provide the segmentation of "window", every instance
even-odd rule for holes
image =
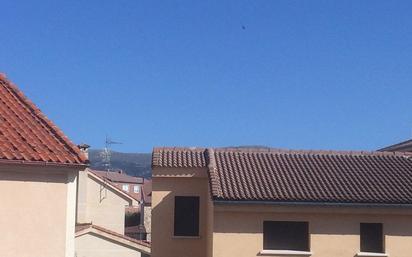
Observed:
[[[127,184],[123,184],[122,186],[122,190],[128,192],[129,190],[129,185]]]
[[[384,253],[383,244],[383,225],[380,223],[361,223],[360,226],[360,244],[361,252],[383,253]]]
[[[176,196],[175,199],[174,222],[174,236],[199,236],[199,197]]]
[[[263,231],[264,241],[264,250],[282,250],[305,251],[309,251],[309,229],[308,222],[300,222],[278,221],[264,221],[264,227]]]
[[[134,188],[134,193],[139,193],[140,190],[138,189],[140,189],[139,186],[135,185]]]

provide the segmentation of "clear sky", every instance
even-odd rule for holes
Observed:
[[[207,0],[168,1],[144,0],[42,0],[36,1],[0,0],[0,69],[16,84],[76,143],[85,142],[96,148],[103,147],[106,134],[125,144],[114,147],[114,150],[130,152],[149,152],[153,146],[211,146],[264,145],[282,148],[305,149],[371,150],[412,137],[412,1],[347,0],[343,1]]]

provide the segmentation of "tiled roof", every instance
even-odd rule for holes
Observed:
[[[7,80],[5,76],[0,73],[0,160],[5,161],[32,163],[34,164],[40,162],[54,164],[77,165],[86,163],[87,159],[77,146],[76,146],[27,98],[23,94],[17,87]]]
[[[152,156],[152,166],[165,167],[172,167],[176,168],[185,167],[189,167],[193,168],[206,166],[206,161],[205,154],[206,148],[184,148],[172,147],[174,148],[159,147],[154,149]]]
[[[410,140],[405,141],[389,146],[388,146],[379,150],[380,151],[392,151],[390,152],[397,151],[412,152],[412,139]]]
[[[130,176],[122,172],[114,171],[108,171],[90,170],[94,173],[99,176],[103,178],[105,178],[113,182],[125,183],[134,184],[143,184],[143,178]]]
[[[263,201],[286,202],[319,203],[348,203],[371,204],[412,204],[412,156],[405,153],[371,152],[304,151],[294,151],[274,149],[238,148],[219,148],[202,150],[206,163],[202,163],[201,167],[208,167],[213,200],[232,201]],[[179,160],[174,159],[176,155],[170,147],[166,152],[157,147],[154,152],[162,161],[162,165],[152,165],[163,167],[178,167]],[[195,149],[190,154],[191,149],[186,149],[186,156],[199,155],[199,150]],[[185,152],[182,148],[178,148],[180,152]]]

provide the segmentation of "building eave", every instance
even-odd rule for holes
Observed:
[[[0,159],[0,164],[7,165],[15,165],[34,166],[38,166],[57,167],[61,167],[79,169],[84,169],[88,167],[89,166],[88,164],[70,163],[51,162],[35,161],[15,160],[10,160]]]
[[[305,207],[303,206],[312,207],[310,206],[319,207],[341,207],[364,208],[375,208],[396,209],[412,209],[412,204],[398,204],[376,203],[344,203],[322,202],[287,202],[273,201],[269,201],[261,200],[263,201],[255,200],[257,201],[252,200],[246,201],[224,200],[213,200],[213,203],[217,205],[259,205],[282,206],[288,206],[293,207],[300,206]]]

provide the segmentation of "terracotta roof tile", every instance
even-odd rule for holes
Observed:
[[[187,155],[206,160],[196,167],[208,167],[213,200],[248,201],[308,202],[317,203],[351,203],[374,204],[412,204],[412,155],[405,153],[369,152],[319,151],[296,151],[265,148],[261,149],[251,148],[219,148],[206,150],[174,148],[155,148],[153,153],[158,161],[153,161],[153,166],[166,167],[191,167],[175,157],[183,152]]]
[[[19,89],[8,80],[4,75],[0,74],[0,160],[32,162],[43,162],[61,164],[77,165],[86,163],[87,159],[73,143],[27,98],[23,94]]]
[[[193,167],[191,168],[200,167],[204,167],[206,164],[205,151],[207,150],[204,148],[180,148],[176,147],[170,148],[165,147],[163,148],[155,148],[153,152],[152,159],[152,165],[162,167],[173,167],[177,168],[182,167]]]

